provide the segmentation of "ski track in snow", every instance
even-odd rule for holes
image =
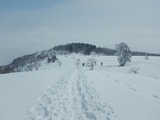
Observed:
[[[101,101],[97,93],[96,92],[87,82],[85,74],[80,70],[76,70],[65,73],[55,84],[55,85],[46,90],[43,94],[43,95],[38,98],[38,102],[31,108],[29,114],[29,119],[27,120],[116,120],[118,119],[114,112],[113,108]]]

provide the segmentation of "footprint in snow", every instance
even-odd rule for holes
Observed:
[[[159,80],[159,77],[155,76],[149,76],[157,80]]]
[[[108,78],[110,78],[110,76],[108,75],[105,76]]]
[[[102,102],[99,97],[95,90],[92,86],[88,85],[85,75],[80,71],[76,71],[74,72],[70,72],[61,77],[56,84],[45,91],[43,95],[39,98],[38,103],[33,106],[30,111],[30,117],[28,120],[79,120],[116,120],[118,119],[114,112],[113,108]]]
[[[134,88],[130,88],[131,90],[136,91],[138,90]]]
[[[126,86],[130,86],[130,84],[126,84]]]
[[[114,81],[117,83],[119,83],[119,81],[117,80]]]
[[[152,95],[155,99],[159,99],[159,97],[157,95],[153,94]]]

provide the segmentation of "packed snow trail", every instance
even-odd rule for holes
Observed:
[[[29,120],[117,120],[117,116],[114,113],[113,108],[102,102],[96,92],[87,82],[85,74],[80,70],[72,71],[68,72],[59,79],[53,86],[46,90],[42,96],[38,98],[38,100],[37,104],[33,106],[30,110],[30,116]]]

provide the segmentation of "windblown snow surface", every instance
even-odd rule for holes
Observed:
[[[117,62],[116,57],[110,56],[96,56],[97,64],[92,72],[89,68],[81,66],[78,69],[75,64],[79,58],[82,65],[83,61],[85,63],[90,56],[85,56],[73,54],[68,56],[57,56],[62,62],[62,66],[60,67],[55,63],[51,63],[49,64],[45,61],[41,63],[42,65],[38,71],[15,73],[0,75],[0,120],[160,120],[160,76],[159,72],[160,64],[160,57],[150,57],[149,60],[145,60],[144,57],[132,57],[132,62],[123,67],[119,67]],[[133,68],[138,69],[138,73],[136,74],[129,72]],[[100,66],[101,62],[103,62],[103,66]]]

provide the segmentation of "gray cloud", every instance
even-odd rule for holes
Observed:
[[[160,2],[155,0],[136,0],[132,1],[128,0],[86,0],[63,2],[63,0],[59,4],[52,4],[56,1],[47,1],[50,3],[44,7],[36,6],[32,6],[34,9],[27,7],[25,9],[21,9],[21,7],[17,9],[0,9],[0,42],[1,42],[0,46],[1,48],[0,55],[5,56],[2,58],[0,58],[0,64],[8,62],[15,57],[25,54],[27,54],[52,47],[55,45],[64,44],[70,42],[82,42],[95,44],[99,46],[113,48],[115,47],[115,43],[118,43],[122,41],[126,42],[130,46],[132,50],[136,50],[143,51],[160,53],[160,39],[160,21],[159,23],[160,16],[159,12],[160,12],[159,4]]]

